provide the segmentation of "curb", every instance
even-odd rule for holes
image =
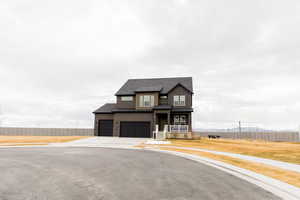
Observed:
[[[218,169],[230,174],[247,181],[260,187],[267,191],[268,191],[281,198],[284,200],[300,200],[300,188],[291,185],[283,182],[263,175],[241,168],[225,163],[211,159],[180,152],[176,152],[172,151],[162,150],[148,148],[144,148],[148,150],[159,152],[166,153],[182,157],[191,160],[210,166]]]
[[[286,162],[269,159],[252,156],[245,155],[233,153],[210,150],[200,148],[186,147],[178,147],[170,145],[169,147],[179,149],[183,149],[196,151],[203,152],[212,153],[218,155],[222,155],[240,159],[268,165],[280,168],[286,170],[294,171],[295,172],[300,173],[300,165]]]

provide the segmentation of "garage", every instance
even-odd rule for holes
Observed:
[[[98,136],[113,136],[113,120],[99,120]]]
[[[131,137],[146,138],[150,138],[150,122],[120,122],[120,137]]]

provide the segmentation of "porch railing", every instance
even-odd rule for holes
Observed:
[[[170,127],[170,132],[173,133],[188,133],[189,129],[188,131],[188,125],[172,125],[168,126]]]

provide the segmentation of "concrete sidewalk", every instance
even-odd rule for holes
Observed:
[[[135,146],[139,145],[147,141],[152,140],[148,138],[131,138],[111,137],[89,137],[91,138],[82,139],[64,143],[55,143],[49,144],[49,146],[62,147],[99,147],[118,148],[135,148]]]
[[[226,172],[256,185],[280,197],[284,200],[300,200],[300,188],[294,186],[270,177],[259,174],[252,171],[237,167],[223,162],[214,160],[209,158],[202,157],[197,155],[193,155],[188,153],[176,152],[175,151],[155,149],[150,147],[145,148],[152,151],[162,152],[171,154],[183,157],[197,162],[202,163]]]
[[[268,165],[276,167],[283,169],[292,171],[300,173],[300,165],[290,163],[279,161],[268,159],[251,156],[244,155],[232,153],[216,151],[203,149],[199,148],[185,147],[179,147],[173,146],[169,145],[171,146],[164,146],[166,147],[170,147],[180,149],[190,150],[204,152],[211,153],[219,155],[229,156],[231,157],[254,162]]]

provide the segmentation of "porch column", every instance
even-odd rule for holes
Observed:
[[[189,113],[188,118],[189,118],[188,122],[189,120],[189,131],[192,132],[192,113]]]
[[[168,112],[167,116],[168,114],[168,125],[172,125],[170,123],[170,112]]]
[[[154,111],[153,116],[154,114],[153,118],[154,120],[153,121],[154,125],[154,129],[155,131],[156,123],[156,117],[157,119],[156,114],[157,116],[156,111]]]

